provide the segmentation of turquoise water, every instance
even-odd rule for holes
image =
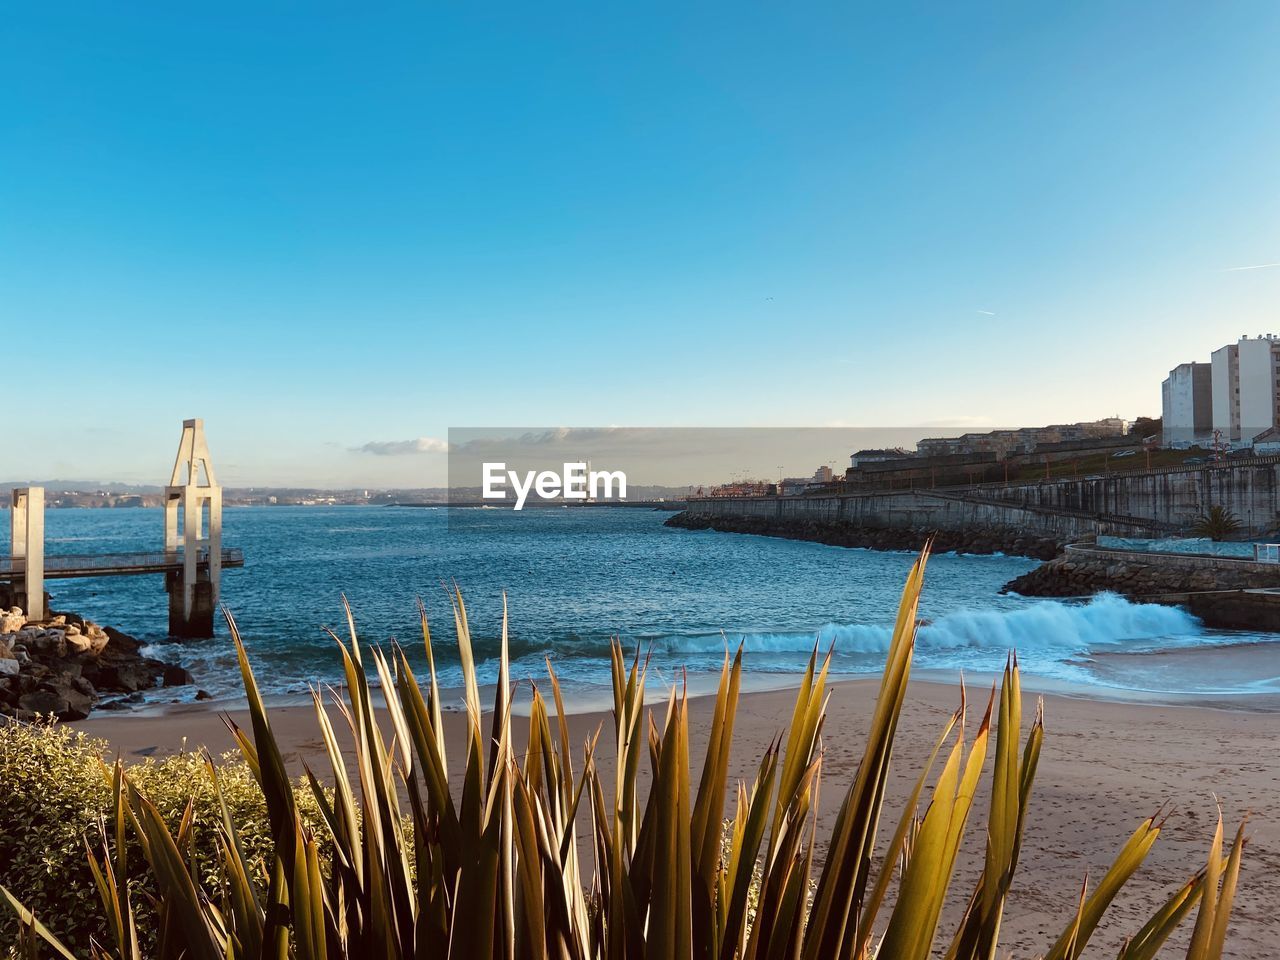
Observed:
[[[346,507],[310,508],[227,508],[224,519],[226,545],[244,548],[246,568],[224,572],[223,600],[235,614],[265,688],[276,694],[303,693],[312,682],[338,680],[338,664],[325,625],[344,633],[340,596],[349,596],[362,637],[371,642],[403,641],[421,664],[416,599],[427,602],[445,686],[459,680],[446,584],[456,581],[464,589],[484,680],[495,677],[502,591],[508,596],[514,677],[542,678],[547,657],[568,685],[599,690],[606,682],[609,637],[652,653],[653,670],[666,679],[717,669],[726,644],[746,643],[749,680],[764,684],[800,669],[815,643],[834,647],[837,674],[872,674],[881,668],[897,603],[913,555],[839,548],[777,539],[665,528],[666,513],[629,508],[452,511],[427,508]],[[1053,680],[1123,689],[1181,692],[1245,692],[1268,687],[1280,671],[1268,668],[1223,687],[1203,670],[1144,670],[1143,656],[1259,644],[1268,638],[1208,631],[1179,609],[1134,605],[1109,595],[1085,604],[999,596],[1000,585],[1032,568],[1034,561],[1015,557],[939,555],[930,561],[917,659],[921,670],[986,672],[999,669],[1009,648],[1017,648],[1025,673]],[[54,603],[143,638],[162,656],[183,662],[215,697],[233,697],[239,688],[224,626],[214,640],[179,643],[166,640],[167,600],[161,576],[50,582]],[[140,509],[52,510],[47,513],[48,554],[155,549],[161,540],[161,511]],[[1114,653],[1139,662],[1120,671],[1097,667]]]

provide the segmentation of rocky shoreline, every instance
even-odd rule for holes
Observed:
[[[1247,565],[1196,565],[1193,561],[1165,556],[1159,562],[1077,550],[1071,551],[1007,583],[1001,592],[1033,597],[1081,597],[1103,592],[1115,592],[1136,602],[1159,603],[1181,607],[1200,619],[1204,626],[1217,629],[1280,632],[1280,593],[1270,592],[1280,587],[1280,570]]]
[[[759,535],[815,542],[837,546],[885,550],[919,550],[932,538],[934,552],[951,552],[975,554],[1001,553],[1045,560],[1051,559],[1060,553],[1063,543],[1056,539],[1027,534],[1023,531],[990,529],[949,530],[897,527],[867,527],[853,524],[813,521],[781,523],[756,517],[712,517],[683,511],[667,519],[664,525],[679,528]]]
[[[121,709],[141,701],[143,691],[157,687],[178,687],[194,683],[191,674],[182,667],[143,655],[141,641],[110,627],[102,627],[74,614],[56,614],[39,623],[28,623],[19,607],[0,613],[0,715],[26,721],[54,715],[59,720],[85,719],[93,709]]]
[[[1120,558],[1113,555],[1072,551],[1052,560],[1006,584],[1002,592],[1041,597],[1077,597],[1106,591],[1137,598],[1165,595],[1280,587],[1280,570],[1255,570],[1248,567],[1233,568],[1228,566],[1210,567],[1179,563],[1172,557],[1158,563],[1143,560],[1140,555],[1132,558]]]

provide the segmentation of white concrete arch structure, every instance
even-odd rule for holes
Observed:
[[[219,601],[222,552],[222,488],[218,485],[205,437],[203,419],[188,419],[183,422],[183,432],[169,483],[165,489],[165,553],[181,554],[182,566],[180,571],[167,576],[166,587],[170,595],[170,634],[177,637],[208,637],[213,635],[213,615]]]

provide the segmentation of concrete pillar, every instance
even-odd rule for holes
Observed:
[[[41,486],[13,489],[11,503],[11,557],[15,560],[22,559],[22,580],[14,580],[17,591],[22,597],[22,606],[29,621],[42,621],[45,617],[44,596],[44,490]]]
[[[184,420],[182,437],[165,498],[165,548],[175,561],[181,558],[181,570],[166,577],[166,587],[170,596],[170,634],[179,637],[212,637],[213,618],[220,596],[222,509],[222,492],[217,483],[204,434],[202,419]],[[204,517],[206,503],[208,507],[208,523],[206,529]]]
[[[189,616],[193,607],[195,584],[197,579],[199,546],[201,541],[200,534],[200,518],[201,508],[199,496],[187,488],[188,494],[183,499],[183,555],[182,578],[182,605],[185,616]]]
[[[181,548],[181,544],[178,521],[181,498],[180,494],[170,492],[171,488],[166,488],[166,496],[164,508],[165,512],[165,524],[164,547],[166,552],[176,552]]]
[[[209,581],[211,585],[212,603],[216,607],[220,593],[221,567],[222,553],[221,549],[222,535],[222,490],[220,486],[209,488],[208,499],[208,524],[207,535],[210,546],[208,560]]]
[[[183,583],[181,571],[166,575],[166,588],[169,592],[169,636],[186,639],[202,639],[214,636],[214,616],[217,606],[211,583],[202,576],[187,589]]]

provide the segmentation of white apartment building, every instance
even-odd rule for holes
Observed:
[[[1277,425],[1280,411],[1280,340],[1269,334],[1255,339],[1241,339],[1238,343],[1238,372],[1240,441],[1250,445],[1256,436]]]
[[[1227,443],[1239,441],[1241,437],[1238,354],[1237,344],[1230,344],[1212,352],[1211,360],[1212,424],[1222,442]]]
[[[1177,447],[1218,442],[1226,446],[1251,447],[1256,437],[1280,426],[1280,335],[1266,334],[1251,338],[1247,336],[1212,352],[1209,363],[1183,364],[1171,371],[1163,386],[1164,445]]]
[[[1181,364],[1173,369],[1162,385],[1162,415],[1163,431],[1162,442],[1165,447],[1188,447],[1211,439],[1214,425],[1213,409],[1212,368],[1211,363],[1192,362]]]

